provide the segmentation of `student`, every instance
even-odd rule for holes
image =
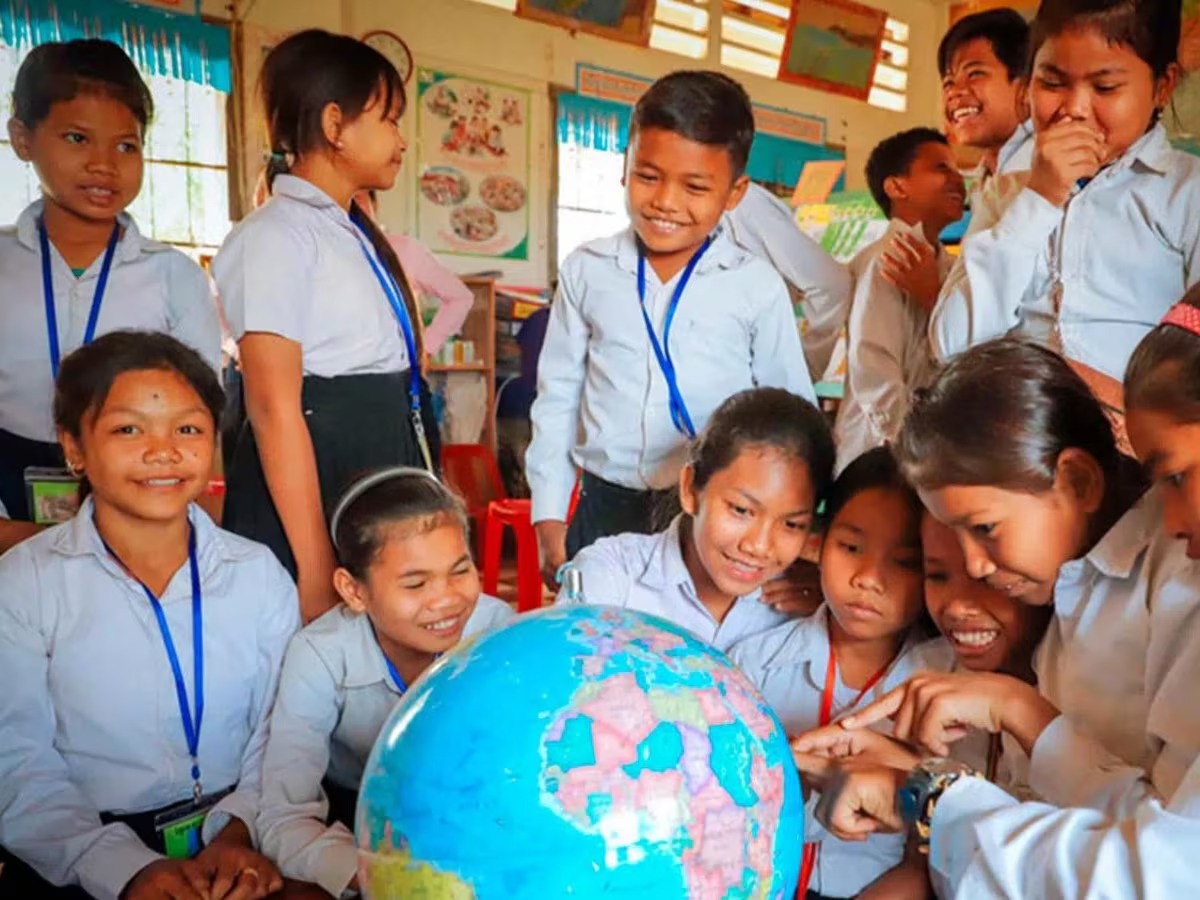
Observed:
[[[975,149],[983,155],[973,173],[969,202],[972,214],[966,233],[973,234],[983,223],[992,224],[1015,195],[1024,187],[1033,154],[1033,127],[1029,117],[1026,71],[1028,63],[1029,25],[1015,9],[998,8],[963,17],[948,30],[938,47],[938,66],[942,81],[943,110],[947,129],[955,144]],[[930,285],[937,262],[927,245],[898,234],[884,255],[883,277],[916,297],[928,311],[935,303],[938,295],[922,296],[921,287]]]
[[[438,448],[428,397],[420,398],[421,343],[414,295],[390,247],[370,218],[351,203],[357,191],[392,187],[406,146],[396,127],[405,107],[404,85],[397,71],[381,54],[350,37],[310,29],[291,36],[274,48],[263,65],[262,94],[272,145],[271,199],[236,226],[213,263],[228,322],[238,340],[247,423],[235,449],[224,514],[229,529],[267,544],[298,580],[302,616],[309,621],[338,602],[333,587],[334,556],[326,524],[326,507],[362,470],[399,464],[433,468]]]
[[[742,200],[723,217],[733,243],[769,262],[785,280],[794,303],[804,311],[804,326],[801,339],[811,379],[818,382],[826,372],[849,311],[853,285],[849,270],[798,227],[793,210],[760,184],[749,182]]]
[[[532,410],[533,436],[526,461],[544,574],[549,583],[564,560],[604,535],[652,531],[652,508],[677,477],[687,445],[725,397],[751,386],[780,386],[815,400],[786,286],[770,265],[734,245],[720,219],[746,192],[745,166],[754,132],[753,114],[743,87],[715,71],[675,72],[655,82],[640,98],[633,112],[624,184],[631,225],[625,232],[581,246],[565,260],[539,365],[538,395]],[[569,531],[565,520],[579,469],[583,469],[580,500]]]
[[[441,264],[430,250],[416,238],[402,234],[388,234],[387,239],[417,295],[436,299],[438,303],[436,314],[428,327],[423,330],[424,352],[430,357],[435,356],[449,338],[459,333],[474,301],[474,294],[454,273]],[[355,200],[374,222],[378,220],[378,206],[377,191],[371,190],[359,194]]]
[[[433,475],[421,469],[393,468],[370,474],[354,484],[340,500],[333,516],[332,535],[340,565],[333,578],[344,604],[326,613],[294,638],[284,661],[264,762],[262,805],[258,821],[264,854],[277,861],[285,876],[317,884],[335,898],[356,887],[358,853],[353,836],[355,800],[366,759],[396,702],[438,656],[466,638],[496,628],[515,617],[508,604],[480,592],[479,575],[470,557],[467,521],[461,503]]]
[[[867,161],[865,176],[873,196],[890,221],[886,234],[860,251],[849,265],[856,281],[848,328],[846,394],[839,411],[835,430],[839,470],[871,448],[893,441],[903,420],[911,393],[932,379],[933,367],[928,348],[928,315],[924,307],[887,279],[885,251],[895,236],[903,234],[924,245],[936,260],[931,281],[923,290],[933,298],[952,262],[939,241],[941,231],[962,217],[966,189],[945,136],[931,129],[915,128],[891,136],[875,147]]]
[[[742,637],[758,634],[787,619],[762,601],[762,585],[783,574],[799,557],[831,475],[834,449],[824,416],[807,400],[777,387],[740,391],[718,406],[700,437],[692,444],[688,461],[679,475],[679,491],[683,512],[666,531],[655,535],[627,534],[603,539],[580,552],[572,565],[581,578],[583,597],[573,597],[564,589],[557,601],[618,605],[667,618],[724,652]]]
[[[220,363],[220,328],[212,293],[203,271],[183,253],[142,236],[126,209],[139,194],[143,175],[143,140],[154,108],[150,92],[132,62],[117,45],[100,39],[41,44],[30,51],[16,74],[8,132],[16,155],[34,167],[43,195],[23,211],[15,226],[0,231],[0,500],[14,520],[31,519],[26,496],[25,469],[64,466],[50,412],[54,384],[61,358],[105,332],[123,328],[151,329],[171,334],[194,348],[216,369]]]
[[[1031,31],[1032,64],[1030,94],[1036,136],[1034,158],[1027,184],[998,217],[964,240],[960,258],[946,280],[929,325],[935,358],[942,360],[1009,332],[1052,348],[1069,360],[1108,406],[1120,408],[1120,379],[1134,347],[1200,273],[1200,160],[1171,148],[1160,119],[1178,79],[1179,0],[1048,0],[1041,5]]]
[[[944,640],[930,641],[924,622],[920,536],[921,506],[915,494],[904,481],[888,448],[875,448],[851,463],[837,478],[826,502],[826,527],[820,555],[821,587],[825,602],[813,616],[789,621],[735,644],[729,654],[762,693],[789,734],[799,734],[826,724],[886,693],[917,671],[949,668],[953,656]],[[883,837],[852,846],[808,829],[798,897],[885,897],[915,874],[907,868],[892,872],[904,860],[904,841]]]
[[[194,503],[209,479],[223,397],[215,373],[197,353],[160,332],[110,332],[63,359],[53,411],[68,463],[84,473],[88,496],[75,518],[23,542],[0,559],[0,732],[5,735],[0,762],[0,834],[11,857],[0,876],[0,894],[16,897],[181,898],[266,896],[281,885],[276,868],[253,850],[262,756],[278,671],[287,642],[298,626],[294,585],[267,549],[218,529]]]
[[[1028,684],[1037,684],[1032,662],[1035,650],[1046,630],[1053,608],[1025,604],[969,575],[966,561],[953,530],[926,512],[922,518],[921,537],[925,578],[925,606],[932,620],[955,653],[955,670],[970,672],[997,672],[1014,677]],[[1024,799],[1034,795],[1028,787],[1028,757],[1008,734],[975,733],[958,742],[952,748],[954,758],[966,762],[988,779]]]

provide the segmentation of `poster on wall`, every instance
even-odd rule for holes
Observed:
[[[958,0],[949,4],[948,11],[948,24],[952,25],[964,17],[978,13],[1001,8],[1010,8],[1015,10],[1028,20],[1032,20],[1037,11],[1038,4],[1037,0]]]
[[[1171,102],[1164,113],[1163,120],[1176,147],[1196,155],[1200,155],[1200,77],[1200,21],[1200,0],[1183,0],[1182,11],[1181,38],[1179,48],[1179,61],[1185,74]]]
[[[864,100],[869,94],[887,22],[887,13],[880,9],[848,0],[794,0],[788,25],[778,79]]]
[[[418,69],[417,147],[417,236],[435,252],[523,260],[529,259],[530,110],[532,97],[528,90],[431,69]]]
[[[654,10],[654,0],[517,0],[515,12],[517,16],[565,28],[573,32],[580,31],[615,40],[646,46],[649,40]]]

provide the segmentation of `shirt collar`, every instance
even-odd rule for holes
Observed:
[[[811,616],[796,619],[789,634],[779,645],[776,651],[764,665],[764,669],[777,669],[807,666],[811,681],[818,689],[822,689],[830,655],[828,632],[829,607],[823,603]]]
[[[721,223],[711,234],[712,243],[696,267],[696,273],[704,273],[716,268],[730,268],[741,263],[749,254],[734,243],[725,224]],[[638,252],[635,232],[632,225],[624,231],[595,245],[596,251],[602,255],[614,256],[620,269],[636,275],[638,267]]]
[[[1033,135],[1032,119],[1027,119],[1018,125],[1014,132],[1000,149],[997,155],[995,174],[1004,172],[1006,165],[1019,150]]]
[[[1103,575],[1114,578],[1128,578],[1142,556],[1156,537],[1161,527],[1161,496],[1156,488],[1151,488],[1115,524],[1086,555],[1085,560]]]
[[[326,615],[339,617],[339,631],[344,635],[345,659],[345,687],[350,688],[367,687],[381,682],[394,692],[399,693],[392,682],[382,651],[377,641],[369,617],[364,613],[357,613],[342,605]]]
[[[658,535],[645,568],[639,581],[646,587],[659,590],[670,587],[689,586],[693,583],[682,556],[681,535],[682,514],[673,520],[667,529]]]
[[[144,237],[138,228],[132,216],[125,212],[117,214],[117,221],[122,230],[115,258],[121,262],[129,262],[135,259],[143,252],[155,252],[168,249],[167,245]],[[38,232],[38,223],[42,216],[44,201],[39,199],[27,206],[19,216],[16,225],[16,230],[18,241],[32,251],[40,253],[40,240]]]

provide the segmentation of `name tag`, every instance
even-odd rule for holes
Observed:
[[[206,816],[217,803],[231,792],[231,788],[204,796],[197,800],[187,800],[173,806],[156,815],[154,819],[155,830],[160,836],[165,855],[171,859],[191,859],[203,849],[202,830]]]
[[[79,481],[68,469],[43,467],[29,467],[23,472],[31,521],[41,525],[52,525],[67,521],[75,515],[81,503]]]

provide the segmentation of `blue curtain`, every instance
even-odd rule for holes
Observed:
[[[559,93],[557,97],[557,126],[559,142],[576,144],[588,148],[623,153],[627,145],[631,108],[625,104],[572,93]],[[820,145],[759,133],[753,143],[746,171],[754,181],[795,185],[804,166],[809,160],[844,159],[844,153]],[[844,185],[844,175],[834,188],[839,191]]]
[[[121,45],[141,70],[152,75],[173,76],[227,92],[231,90],[230,40],[227,29],[205,23],[197,16],[175,14],[158,8],[111,0],[0,0],[0,38],[5,44],[21,49],[46,42],[85,37],[105,38]]]

